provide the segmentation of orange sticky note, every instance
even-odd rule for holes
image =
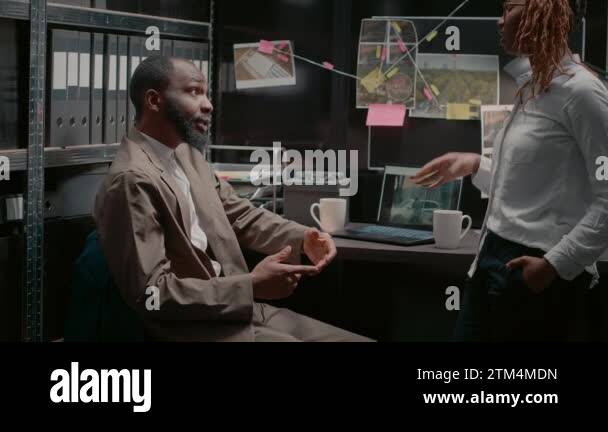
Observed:
[[[367,121],[367,127],[378,126],[400,127],[404,125],[406,113],[406,109],[405,105],[374,104],[369,105]]]
[[[331,70],[335,69],[334,68],[334,65],[328,62],[323,62],[323,66],[328,69]]]
[[[263,53],[272,55],[274,51],[274,45],[271,41],[261,40],[259,45],[258,50],[259,51]]]

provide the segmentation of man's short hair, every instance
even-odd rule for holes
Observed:
[[[170,78],[170,74],[173,70],[173,59],[170,57],[155,55],[148,58],[139,65],[135,71],[131,80],[130,87],[130,95],[131,101],[136,111],[136,121],[139,122],[144,110],[144,101],[145,93],[151,89],[160,92],[166,90],[169,85]]]

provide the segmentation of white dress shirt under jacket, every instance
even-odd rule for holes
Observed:
[[[175,155],[175,150],[168,147],[157,140],[143,133],[142,133],[148,140],[153,151],[161,161],[166,169],[173,177],[183,194],[187,200],[190,212],[191,230],[191,243],[201,251],[207,252],[208,246],[208,239],[200,223],[192,196],[190,183]],[[217,277],[220,276],[222,269],[220,263],[212,260],[212,264]]]

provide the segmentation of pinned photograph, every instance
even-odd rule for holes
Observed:
[[[417,33],[413,22],[401,19],[364,19],[361,25],[357,73],[358,81],[356,97],[356,104],[358,109],[365,109],[374,104],[401,104],[410,109],[415,108],[416,70],[415,62],[417,51]]]
[[[272,42],[266,42],[267,47],[262,48],[260,43],[238,44],[234,45],[234,53],[236,89],[244,89],[285,86],[292,86],[296,85],[296,72],[292,46],[291,42],[285,41],[276,41]],[[268,48],[273,48],[272,55]]]
[[[417,82],[416,97],[416,109],[411,112],[411,117],[431,118],[453,120],[475,120],[480,119],[482,105],[495,105],[499,103],[499,61],[498,56],[490,55],[442,54],[419,54],[417,64],[429,87],[420,78]]]

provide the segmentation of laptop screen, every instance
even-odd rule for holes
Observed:
[[[413,227],[424,228],[432,228],[433,222],[433,214],[435,210],[459,210],[463,181],[459,179],[433,190],[418,186],[410,179],[421,169],[417,168],[387,167],[385,171],[385,175],[378,216],[378,223],[384,225]]]

